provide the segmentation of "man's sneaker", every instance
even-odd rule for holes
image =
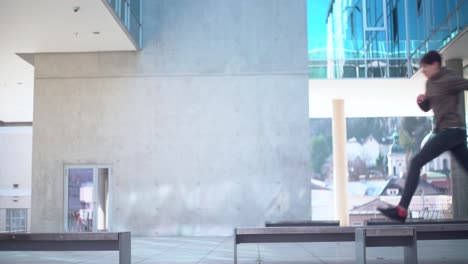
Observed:
[[[406,210],[397,206],[398,207],[380,208],[381,207],[377,208],[384,216],[393,220],[397,221],[401,223],[404,223],[407,217],[407,214]]]

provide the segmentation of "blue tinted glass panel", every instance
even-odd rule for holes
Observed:
[[[385,58],[387,54],[386,39],[386,35],[384,31],[372,31],[367,33],[367,57],[370,58]]]
[[[462,29],[468,26],[468,1],[464,1],[464,2],[459,11],[458,10],[458,14],[460,25],[460,29]]]
[[[125,25],[126,19],[126,9],[127,1],[123,0],[121,0],[120,9],[120,10],[119,16],[121,20]]]
[[[382,0],[366,0],[367,6],[367,26],[370,27],[383,27],[384,25],[384,20],[383,13],[384,9]]]
[[[140,33],[140,25],[139,21],[134,15],[130,16],[130,20],[129,31],[135,41],[138,45],[139,47]]]
[[[132,14],[136,19],[136,20],[141,21],[141,16],[140,12],[141,4],[141,0],[130,0],[130,10]]]
[[[108,0],[108,2],[113,9],[116,10],[117,10],[117,6],[118,8],[117,4],[117,0]]]
[[[432,8],[433,28],[436,28],[442,25],[448,16],[447,3],[445,0],[440,0],[438,1],[434,1],[432,2],[433,4]]]
[[[395,59],[393,60],[389,60],[389,77],[406,77],[408,76],[407,61],[406,59]]]

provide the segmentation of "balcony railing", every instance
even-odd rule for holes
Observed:
[[[142,38],[142,0],[104,0],[112,9],[115,14],[120,20],[122,24],[126,29],[133,39],[133,41],[137,44],[138,48],[141,48]]]
[[[429,33],[424,40],[420,42],[418,47],[415,49],[411,55],[411,58],[420,58],[424,54],[430,50],[441,50],[456,37],[459,33],[463,32],[468,25],[468,16],[466,15],[468,11],[468,0],[460,0],[458,4],[442,22],[438,25],[434,25],[431,29]]]

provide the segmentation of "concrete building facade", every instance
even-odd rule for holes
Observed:
[[[132,234],[153,235],[230,235],[235,226],[260,226],[264,221],[308,219],[310,215],[310,188],[309,184],[307,38],[305,1],[257,1],[243,0],[227,1],[145,0],[143,4],[143,33],[142,50],[135,52],[107,52],[35,54],[34,117],[32,180],[32,230],[36,232],[49,231],[53,232],[66,230],[66,206],[64,199],[67,192],[65,168],[76,165],[85,166],[106,165],[111,171],[109,183],[111,230],[131,230]]]

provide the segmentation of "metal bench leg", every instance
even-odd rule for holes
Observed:
[[[120,233],[119,236],[119,264],[131,264],[131,235],[130,231],[125,233]]]
[[[359,264],[366,264],[366,242],[365,229],[361,228],[357,228],[355,233],[355,237],[356,263]]]
[[[411,245],[404,247],[404,264],[410,264],[414,263],[416,264],[418,263],[417,250],[417,240],[416,233],[415,231]]]
[[[235,231],[234,238],[234,264],[237,264],[237,238],[236,233]]]

